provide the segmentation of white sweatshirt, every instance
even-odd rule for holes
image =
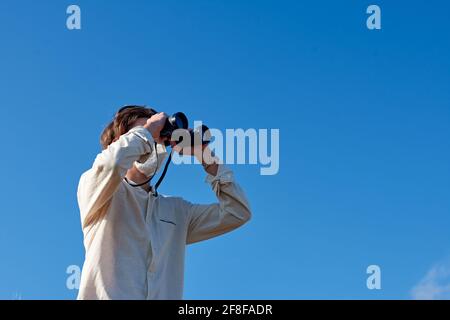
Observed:
[[[183,291],[184,261],[186,244],[202,241],[228,232],[242,225],[250,219],[251,215],[249,204],[241,188],[234,182],[233,173],[225,165],[220,165],[216,177],[208,175],[206,179],[211,185],[219,201],[218,203],[206,205],[193,204],[178,197],[154,196],[143,189],[132,187],[123,179],[128,169],[143,155],[152,151],[153,139],[149,131],[143,127],[135,127],[112,144],[97,156],[92,168],[81,176],[77,194],[81,216],[86,254],[82,274],[78,299],[182,299]],[[98,215],[102,217],[99,221],[89,226],[85,226],[85,218]]]

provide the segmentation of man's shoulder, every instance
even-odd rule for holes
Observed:
[[[79,180],[79,184],[78,186],[80,187],[92,173],[92,168],[89,169],[81,173]]]

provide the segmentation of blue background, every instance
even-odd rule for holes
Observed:
[[[369,31],[366,26],[368,1],[165,1],[75,1],[82,9],[82,31],[69,31],[66,27],[68,1],[4,1],[0,2],[0,51],[1,165],[3,178],[0,188],[0,299],[73,299],[77,292],[66,288],[67,266],[82,265],[84,253],[76,193],[79,176],[90,167],[99,150],[99,134],[121,104],[147,104],[167,113],[181,111],[216,128],[280,128],[280,172],[274,176],[260,176],[258,165],[234,165],[235,175],[251,201],[254,217],[249,224],[230,234],[188,247],[186,268],[185,299],[246,298],[344,298],[373,299],[410,298],[410,292],[435,262],[449,256],[450,128],[450,30],[448,22],[449,3],[445,1],[375,1],[382,9],[382,31]],[[215,200],[199,166],[172,166],[161,188],[162,193],[182,196],[191,201],[205,203]],[[366,268],[375,263],[382,269],[382,290],[368,290]]]

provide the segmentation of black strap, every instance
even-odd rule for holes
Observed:
[[[155,185],[154,190],[154,194],[157,198],[158,194],[157,190],[159,186],[163,180],[167,172],[168,166],[170,165],[172,154],[172,152],[171,152],[166,163],[163,171],[160,177]]]
[[[166,174],[171,161],[172,153],[171,151],[162,173],[160,177],[155,185],[153,192],[153,195],[157,197],[158,195],[157,188],[158,190],[158,188],[162,182]],[[130,186],[135,187],[139,187],[144,185],[150,182],[153,178],[157,171],[155,171],[155,173],[146,181],[140,184],[134,184],[129,182],[129,181],[126,177],[124,178],[125,180]]]
[[[150,178],[144,182],[140,184],[134,184],[129,181],[125,176],[124,179],[130,186],[135,187],[139,187],[144,185],[150,182],[153,177]]]

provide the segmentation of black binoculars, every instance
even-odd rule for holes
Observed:
[[[185,114],[181,112],[178,112],[167,118],[164,126],[159,135],[163,138],[168,138],[169,141],[164,142],[166,146],[170,146],[170,140],[172,139],[172,135],[174,131],[179,129],[183,129],[188,131],[190,135],[190,143],[192,147],[199,143],[203,145],[210,143],[211,137],[209,129],[205,124],[193,130],[188,128],[188,120]],[[181,134],[179,138],[176,142],[182,147],[186,147],[186,145],[183,145],[183,138]]]

